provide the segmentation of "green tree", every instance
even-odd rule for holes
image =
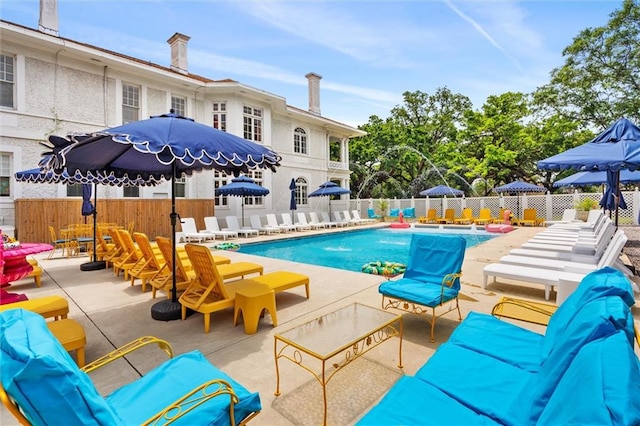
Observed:
[[[565,59],[564,65],[552,71],[550,83],[539,88],[535,94],[536,103],[540,106],[586,126],[606,127],[619,118],[625,117],[637,122],[640,118],[640,44],[640,8],[636,0],[625,0],[620,9],[613,12],[606,26],[584,29],[563,52]]]

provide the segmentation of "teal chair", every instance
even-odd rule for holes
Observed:
[[[380,219],[383,217],[380,215],[376,214],[373,208],[368,208],[368,217],[371,219]]]
[[[416,217],[415,208],[413,207],[409,208],[405,208],[402,210],[404,219],[415,219]]]
[[[431,341],[434,342],[434,331],[436,319],[452,311],[457,310],[459,319],[462,320],[458,302],[461,272],[466,246],[466,240],[459,236],[433,235],[422,235],[416,234],[412,236],[409,254],[409,260],[403,278],[396,281],[386,281],[379,286],[379,292],[383,297],[382,305],[384,309],[396,309],[425,316],[431,325]],[[446,305],[443,311],[438,310]]]
[[[399,217],[400,209],[398,208],[393,208],[395,209],[390,209],[389,217]]]

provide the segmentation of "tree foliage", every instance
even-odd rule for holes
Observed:
[[[442,183],[464,190],[467,194],[486,193],[493,187],[518,179],[542,184],[550,190],[555,180],[563,177],[568,173],[544,172],[536,168],[536,162],[588,141],[594,137],[593,129],[604,129],[622,116],[638,123],[640,116],[640,10],[637,0],[625,0],[620,10],[613,11],[606,26],[582,30],[563,52],[565,63],[550,73],[550,82],[530,94],[510,92],[488,97],[480,109],[474,110],[469,98],[440,87],[432,94],[417,91],[403,93],[403,103],[393,108],[388,118],[370,117],[369,122],[361,127],[368,135],[350,141],[351,187],[353,196],[360,198],[386,198],[419,196],[420,191]]]
[[[536,91],[536,102],[543,108],[548,109],[573,121],[603,129],[619,118],[624,117],[637,122],[640,117],[640,98],[638,94],[640,87],[640,8],[636,0],[625,0],[621,9],[613,12],[607,25],[602,27],[588,28],[580,32],[563,52],[565,59],[564,65],[552,71],[550,82]]]

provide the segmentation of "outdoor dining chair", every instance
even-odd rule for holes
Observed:
[[[379,287],[379,292],[382,296],[382,309],[397,309],[407,312],[425,316],[431,325],[430,341],[435,342],[434,335],[436,319],[453,311],[458,311],[458,319],[462,320],[458,300],[462,265],[464,258],[466,246],[466,241],[463,237],[442,235],[413,234],[409,251],[409,259],[405,273],[401,279],[384,281]],[[442,312],[440,307],[446,307]]]

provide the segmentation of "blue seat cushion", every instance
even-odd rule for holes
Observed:
[[[22,409],[26,418],[34,425],[123,425],[128,423],[118,418],[95,388],[87,374],[81,371],[67,352],[50,332],[43,317],[35,313],[21,309],[12,309],[0,313],[0,379],[4,388]]]
[[[426,382],[439,389],[462,404],[477,412],[482,413],[500,423],[507,424],[513,424],[509,410],[523,388],[532,378],[534,374],[493,358],[448,342],[441,345],[435,353],[424,366],[419,369],[415,377]]]
[[[539,370],[541,362],[540,354],[542,341],[544,336],[508,322],[500,320],[490,315],[475,312],[471,312],[453,332],[448,341],[455,344],[500,360],[530,372],[535,372]]]
[[[240,423],[245,418],[252,413],[261,410],[259,395],[249,391],[226,374],[214,366],[198,351],[193,351],[176,357],[160,365],[139,379],[120,388],[105,398],[122,419],[126,420],[128,424],[140,424],[160,411],[201,384],[214,379],[221,379],[229,382],[240,401],[234,406],[236,423]],[[231,423],[228,412],[230,399],[225,395],[221,395],[200,406],[172,424],[181,425],[227,425]]]
[[[444,294],[440,283],[426,282],[418,281],[406,278],[403,278],[395,281],[387,281],[382,283],[379,287],[379,293],[387,296],[401,299],[413,302],[430,307],[434,307],[457,297],[458,290],[444,286]]]
[[[412,236],[409,253],[409,259],[405,273],[404,278],[433,283],[440,285],[444,276],[448,274],[461,272],[466,246],[466,241],[464,238],[457,236],[435,235],[431,234],[415,234]],[[459,290],[460,286],[459,279],[456,279],[453,284],[454,290]]]
[[[585,425],[589,424],[634,425],[640,424],[640,364],[624,332],[620,331],[609,336],[594,341],[586,345],[581,349],[560,381],[540,415],[537,425]]]
[[[587,344],[600,338],[612,335],[620,331],[626,338],[627,345],[633,348],[633,317],[630,309],[622,299],[616,296],[592,300],[580,308],[569,324],[562,333],[554,338],[554,346],[546,358],[542,353],[542,363],[539,371],[523,390],[512,410],[514,418],[524,415],[518,422],[522,423],[535,423],[540,415],[558,384],[580,350]]]
[[[390,209],[389,217],[398,217],[399,215],[400,209],[394,208],[395,209]]]
[[[380,425],[379,426],[420,424],[439,425],[450,425],[454,424],[467,425],[493,425],[498,423],[462,404],[428,383],[411,376],[402,376],[388,392],[381,401],[355,424],[359,426]]]
[[[559,307],[550,319],[545,336],[549,339],[545,339],[543,346],[543,357],[550,352],[554,345],[554,341],[556,336],[563,333],[571,319],[576,313],[578,309],[590,301],[597,298],[612,296],[620,297],[628,306],[632,306],[635,302],[633,293],[630,282],[621,272],[609,267],[606,267],[586,275],[576,289]]]
[[[405,208],[401,211],[403,211],[403,216],[406,218],[415,218],[415,208],[413,207],[409,208]]]

